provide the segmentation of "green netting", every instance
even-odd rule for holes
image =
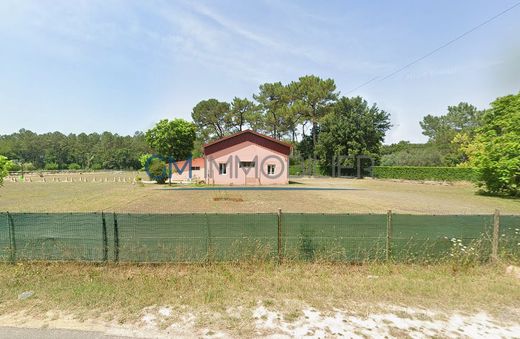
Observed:
[[[277,254],[277,216],[274,214],[209,214],[207,224],[209,227],[210,240],[209,245],[209,259],[221,260],[260,259],[273,259]]]
[[[520,216],[513,216],[508,215],[500,217],[500,230],[499,245],[499,249],[502,255],[504,255],[516,258],[520,258]]]
[[[282,256],[287,259],[302,260],[361,261],[386,259],[387,255],[398,261],[423,260],[443,258],[453,254],[464,255],[472,251],[483,261],[491,254],[493,216],[419,215],[392,215],[392,233],[387,241],[387,215],[359,214],[317,214],[283,213],[280,220],[281,232],[278,239],[278,215],[274,214],[132,214],[68,213],[0,213],[0,260],[68,260],[146,262],[194,262],[254,259],[278,259],[278,240],[280,240]],[[520,216],[501,216],[499,253],[520,258]]]
[[[49,214],[27,213],[12,213],[11,215],[14,226],[14,235],[17,260],[76,260],[99,261],[103,260],[103,243],[101,214],[95,213],[57,213]]]
[[[363,215],[341,214],[294,214],[284,213],[282,219],[282,229],[284,249],[284,256],[288,258],[307,260],[321,259],[343,261],[359,261],[373,259],[381,259],[385,257],[386,231],[386,215]]]
[[[117,214],[119,234],[119,260],[124,261],[149,262],[174,261],[203,261],[207,254],[208,235],[206,217],[202,214],[178,214],[174,215],[162,214]]]
[[[393,214],[392,219],[393,230],[392,239],[392,258],[397,260],[436,259],[452,254],[461,255],[470,251],[477,251],[486,258],[490,252],[492,226],[493,220],[492,216],[468,215],[461,216],[457,215],[405,215]]]
[[[117,217],[119,233],[119,261],[156,262],[178,262],[214,260],[229,260],[242,259],[252,256],[270,257],[274,253],[277,240],[276,221],[276,215],[262,214],[179,214],[171,215],[161,214],[155,215],[119,214]]]
[[[10,250],[9,225],[8,217],[7,213],[0,213],[0,261],[8,261],[9,259]]]

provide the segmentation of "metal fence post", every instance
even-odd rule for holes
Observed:
[[[492,260],[496,262],[498,259],[499,234],[500,226],[500,213],[498,209],[496,209],[494,213],[493,222],[493,228],[492,249],[492,254],[491,256]]]
[[[105,216],[103,211],[102,213],[102,232],[103,252],[103,262],[107,262],[108,258],[108,244],[107,229]]]
[[[279,263],[282,263],[283,258],[282,243],[282,209],[280,208],[278,209],[277,218],[277,225],[278,237],[277,235],[278,259]]]
[[[119,233],[117,216],[115,212],[113,213],[114,227],[114,262],[119,262]]]
[[[7,213],[7,218],[9,230],[9,240],[10,258],[10,262],[14,264],[16,261],[16,248],[15,233],[14,222],[12,217],[10,213],[8,211]]]
[[[387,228],[386,247],[386,252],[385,250],[386,255],[386,259],[387,261],[390,259],[391,255],[391,249],[392,231],[392,212],[393,211],[389,210],[387,212]]]

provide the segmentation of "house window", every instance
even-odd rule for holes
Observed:
[[[191,168],[192,172],[194,170],[200,170],[200,167],[198,166],[192,166]]]
[[[267,167],[267,174],[270,175],[274,175],[275,173],[275,165],[273,164],[269,164]]]
[[[255,166],[255,162],[249,161],[241,161],[239,165],[240,168],[254,168]]]
[[[220,163],[219,166],[219,173],[220,175],[224,175],[228,172],[226,171],[227,169],[227,164],[225,163]]]

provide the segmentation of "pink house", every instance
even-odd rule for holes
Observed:
[[[204,145],[204,178],[206,183],[211,184],[236,185],[259,185],[288,184],[289,162],[289,157],[292,145],[250,130],[246,130],[241,132],[225,137],[208,144]]]
[[[172,181],[180,181],[203,180],[205,176],[204,175],[204,170],[205,162],[204,158],[200,157],[201,158],[193,158],[191,161],[191,178],[189,168],[186,167],[186,161],[179,161],[175,163],[175,164],[180,171],[176,171],[176,167],[172,167]]]

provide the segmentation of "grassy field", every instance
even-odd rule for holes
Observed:
[[[209,265],[101,266],[82,264],[62,263],[50,264],[27,263],[15,265],[0,265],[0,315],[13,314],[24,309],[26,317],[41,317],[51,311],[65,312],[80,320],[95,319],[120,323],[138,323],[149,308],[168,307],[174,315],[162,320],[161,327],[168,327],[189,313],[195,320],[194,326],[223,330],[232,335],[249,336],[254,334],[254,310],[261,306],[269,310],[276,310],[284,321],[291,322],[303,317],[302,310],[310,308],[325,313],[340,309],[357,315],[388,310],[388,305],[449,312],[455,310],[462,313],[485,312],[504,322],[519,320],[520,281],[504,274],[502,265],[488,266],[462,267],[448,263],[434,266],[383,264],[356,266],[319,263],[288,263],[281,265],[270,263],[217,264]],[[16,296],[25,291],[34,291],[34,296],[20,301]]]
[[[333,336],[338,333],[385,337],[403,337],[412,334],[420,336],[429,331],[431,336],[480,336],[485,334],[508,337],[520,330],[520,281],[503,273],[506,263],[475,265],[444,261],[436,265],[373,263],[361,265],[334,264],[325,262],[285,262],[281,265],[268,261],[245,261],[238,263],[140,265],[101,265],[78,263],[36,263],[0,264],[0,326],[51,326],[91,330],[105,324],[141,330],[139,335],[151,337],[185,335],[201,337],[222,336],[248,337],[270,335],[302,335]],[[84,212],[99,211],[167,213],[214,212],[223,213],[274,212],[279,208],[286,212],[343,213],[385,213],[389,208],[396,213],[425,214],[491,214],[497,208],[504,214],[520,214],[520,200],[478,195],[474,186],[468,183],[403,182],[366,179],[296,179],[289,187],[351,188],[355,190],[331,191],[195,191],[165,190],[165,186],[132,183],[136,173],[111,173],[66,174],[61,176],[33,177],[27,182],[6,182],[0,190],[0,210],[15,212]],[[35,294],[21,301],[19,295],[27,290]],[[486,324],[475,330],[473,323]],[[117,332],[122,335],[137,333]],[[377,324],[377,332],[371,332]]]
[[[289,187],[309,187],[352,188],[358,190],[338,191],[186,191],[162,190],[164,186],[131,184],[131,180],[137,173],[117,173],[73,174],[61,176],[61,182],[54,182],[51,176],[46,176],[46,182],[41,182],[42,178],[33,176],[32,182],[5,182],[4,187],[0,188],[0,210],[5,211],[62,212],[87,211],[145,212],[162,212],[166,213],[185,212],[215,212],[228,213],[251,212],[273,212],[280,208],[287,212],[301,212],[332,213],[339,212],[384,213],[389,209],[397,213],[424,214],[491,214],[497,207],[504,214],[520,214],[520,199],[511,199],[478,195],[474,186],[469,183],[428,183],[365,179],[296,179]],[[81,177],[88,182],[79,181]]]

